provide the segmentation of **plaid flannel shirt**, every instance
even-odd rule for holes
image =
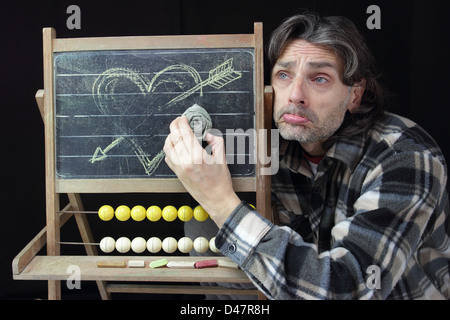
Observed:
[[[244,202],[234,210],[216,236],[216,246],[243,269],[258,288],[270,299],[450,299],[450,221],[446,183],[447,175],[445,161],[437,145],[423,129],[411,121],[393,114],[387,114],[386,119],[375,126],[367,136],[340,140],[329,149],[317,168],[317,174],[313,175],[309,164],[303,156],[301,146],[296,142],[284,141],[280,148],[280,170],[272,178],[272,193],[279,220],[276,225],[265,219]]]

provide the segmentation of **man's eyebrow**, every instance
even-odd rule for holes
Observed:
[[[276,64],[276,65],[285,69],[288,69],[295,66],[296,64],[296,62],[294,61],[284,61],[286,62],[281,61],[277,61]]]
[[[326,68],[327,67],[334,69],[339,72],[339,70],[336,64],[332,62],[323,60],[325,61],[311,61],[307,63],[307,67],[314,69]],[[297,63],[296,61],[276,61],[276,66],[286,69],[289,69],[294,67],[298,64]]]
[[[307,63],[307,66],[314,69],[326,68],[327,67],[335,69],[337,71],[338,71],[338,67],[334,63],[327,61],[312,61]]]

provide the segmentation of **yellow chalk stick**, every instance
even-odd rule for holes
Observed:
[[[125,261],[98,261],[97,263],[97,267],[102,268],[125,268],[126,266],[126,265]]]

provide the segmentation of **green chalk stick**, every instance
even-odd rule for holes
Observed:
[[[156,268],[161,267],[167,265],[168,261],[167,259],[161,259],[159,260],[153,261],[148,265],[152,268]]]

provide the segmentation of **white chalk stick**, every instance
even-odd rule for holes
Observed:
[[[134,268],[144,268],[145,266],[145,261],[141,260],[129,260],[127,265],[129,266],[127,267]]]
[[[183,261],[169,261],[167,265],[167,267],[172,268],[195,268],[194,263],[195,265],[195,262]]]
[[[228,261],[219,259],[216,261],[218,261],[218,265],[219,267],[223,267],[237,269],[240,267],[238,265],[230,261]]]

